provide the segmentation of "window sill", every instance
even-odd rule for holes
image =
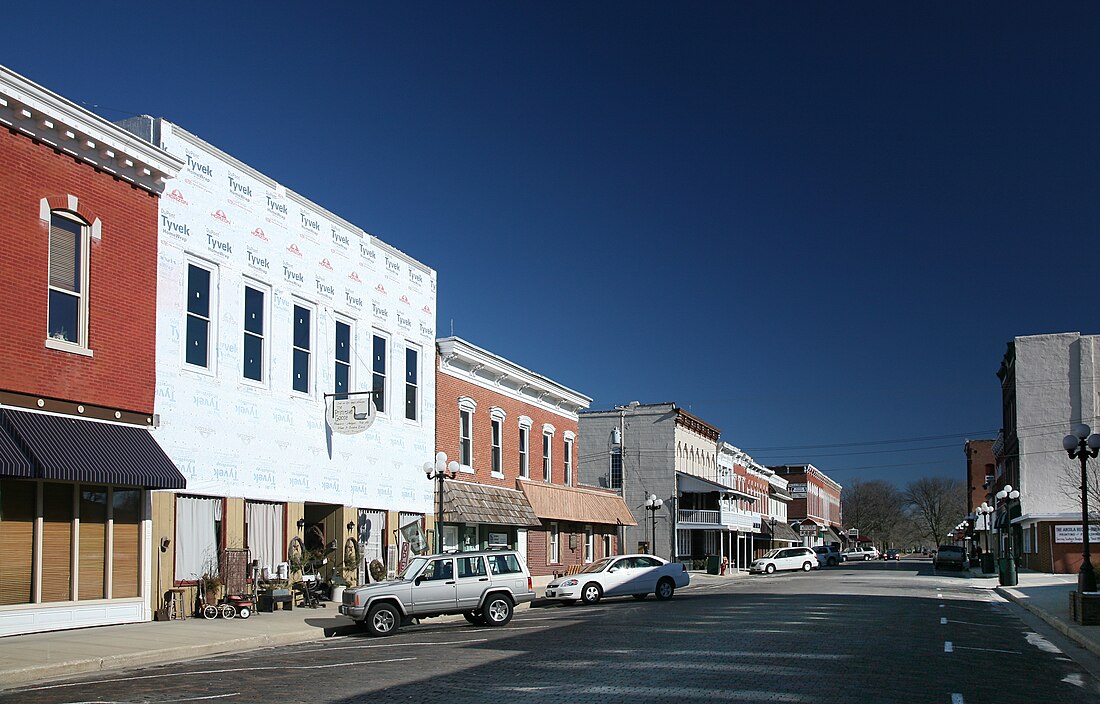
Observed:
[[[504,479],[504,474],[501,470],[501,472],[494,471],[490,473],[492,478],[500,479]]]
[[[76,343],[48,338],[45,341],[45,347],[53,350],[71,353],[88,357],[93,357],[93,351]]]
[[[461,464],[459,468],[460,472],[468,474],[474,474],[475,472],[472,466],[469,465]]]

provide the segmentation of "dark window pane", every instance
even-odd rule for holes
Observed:
[[[373,374],[373,385],[372,389],[376,410],[383,413],[385,412],[385,377],[379,374]]]
[[[293,386],[294,390],[304,393],[309,393],[309,352],[304,350],[296,349],[293,352]]]
[[[79,309],[80,301],[79,297],[56,290],[49,290],[48,334],[50,338],[74,342],[79,342]]]
[[[69,219],[55,215],[51,218],[50,247],[50,260],[49,285],[77,293],[81,293],[81,226]]]
[[[336,359],[346,363],[350,363],[350,356],[351,326],[341,322],[336,322]]]
[[[337,363],[335,371],[335,391],[338,393],[343,393],[348,391],[349,373],[349,367],[343,364]]]
[[[246,378],[258,381],[263,381],[262,369],[263,357],[263,342],[262,338],[252,335],[246,334],[244,338],[244,358],[243,373]]]
[[[380,375],[384,375],[386,371],[386,339],[375,335],[373,341],[373,371]]]
[[[295,305],[293,309],[294,316],[293,333],[293,343],[294,347],[305,350],[310,350],[310,338],[311,312],[309,309]]]
[[[208,340],[209,326],[208,321],[188,314],[186,324],[186,360],[188,364],[204,367],[208,367]]]
[[[417,387],[409,385],[406,386],[406,419],[415,421],[417,418]]]
[[[188,270],[187,312],[204,317],[209,318],[210,271],[189,263]]]
[[[246,331],[259,335],[263,335],[264,331],[264,292],[248,287],[245,288],[245,319],[244,323]]]
[[[418,351],[414,349],[406,349],[406,382],[412,384],[416,384],[418,375]]]

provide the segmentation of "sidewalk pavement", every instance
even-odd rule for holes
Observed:
[[[1100,626],[1083,626],[1073,621],[1070,611],[1069,596],[1077,588],[1077,574],[1050,574],[1021,569],[1018,573],[1018,584],[1013,587],[999,586],[997,574],[985,575],[978,569],[971,569],[971,577],[975,582],[992,588],[1003,597],[1018,604],[1039,617],[1052,627],[1094,654],[1100,656]]]
[[[120,668],[168,663],[259,648],[298,643],[361,632],[351,620],[338,614],[338,604],[328,602],[325,608],[256,613],[248,619],[210,620],[195,618],[163,622],[148,622],[48,632],[0,638],[0,690],[47,680]],[[536,596],[540,597],[551,577],[535,577],[532,582]],[[692,572],[693,583],[707,583],[727,578]],[[439,617],[432,621],[463,620],[461,616]],[[544,606],[552,602],[537,598],[530,606]]]

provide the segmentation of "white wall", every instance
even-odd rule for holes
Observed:
[[[169,123],[162,123],[162,146],[188,164],[178,177],[168,182],[161,200],[158,281],[156,411],[161,418],[155,437],[188,480],[187,493],[285,501],[311,501],[420,513],[432,511],[432,487],[420,468],[434,453],[434,350],[436,295],[436,273]],[[326,428],[324,393],[334,389],[335,322],[338,315],[353,323],[352,391],[371,388],[371,334],[375,329],[389,336],[387,417],[379,416],[366,434],[330,435]],[[195,257],[216,268],[213,374],[183,364],[187,257]],[[246,280],[269,286],[268,383],[261,386],[242,378],[243,294]],[[291,392],[292,307],[296,301],[314,307],[313,378],[310,396]],[[409,344],[420,348],[420,421],[413,423],[404,419],[405,349]]]

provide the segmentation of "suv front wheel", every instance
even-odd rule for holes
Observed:
[[[364,623],[371,634],[377,636],[384,636],[391,635],[399,629],[401,622],[401,616],[396,607],[388,603],[378,603],[371,607]]]
[[[488,598],[482,612],[482,618],[485,624],[489,626],[504,626],[511,620],[514,613],[514,608],[511,600],[508,596],[500,594],[494,594]]]

